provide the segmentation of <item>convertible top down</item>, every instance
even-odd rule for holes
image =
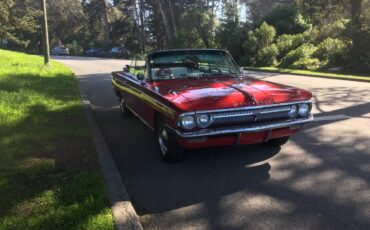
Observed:
[[[305,90],[252,78],[243,73],[227,51],[216,49],[187,49],[183,50],[169,50],[150,53],[143,61],[135,60],[120,72],[113,72],[113,89],[119,98],[121,111],[124,116],[134,114],[153,130],[156,131],[159,149],[164,160],[169,161],[178,161],[183,155],[183,148],[192,149],[217,146],[240,145],[258,143],[265,143],[271,145],[282,145],[286,143],[291,135],[299,131],[302,125],[312,120],[311,109],[311,102],[312,94]]]

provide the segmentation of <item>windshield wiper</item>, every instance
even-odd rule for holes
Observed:
[[[200,78],[200,75],[194,76],[196,75],[188,75],[180,77],[185,79],[187,78],[198,79]]]
[[[205,73],[201,76],[215,76],[230,75],[235,76],[235,74],[233,73]]]

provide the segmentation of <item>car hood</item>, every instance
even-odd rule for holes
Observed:
[[[199,79],[192,79],[188,78],[163,81],[156,82],[151,85],[152,89],[158,94],[170,101],[181,110],[188,111],[207,110],[262,105],[274,104],[298,101],[309,100],[313,96],[310,92],[297,88],[284,85],[256,79],[245,76],[232,77],[228,76],[220,76],[216,77],[203,77]]]

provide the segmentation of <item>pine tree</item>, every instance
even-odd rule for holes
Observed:
[[[29,38],[25,37],[23,33],[32,33],[36,31],[39,25],[37,23],[37,18],[41,16],[41,13],[33,7],[36,4],[29,0],[24,1],[16,0],[2,0],[2,2],[0,5],[0,38],[8,40],[10,42],[20,45],[24,47],[29,43]]]

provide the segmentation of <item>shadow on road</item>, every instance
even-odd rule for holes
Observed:
[[[191,205],[211,199],[215,199],[238,191],[252,184],[256,184],[269,179],[270,164],[266,163],[259,163],[272,157],[279,152],[280,148],[274,148],[257,145],[244,147],[222,148],[214,148],[187,152],[186,157],[183,161],[175,164],[169,164],[161,161],[153,133],[136,118],[120,118],[118,108],[96,112],[98,119],[110,120],[113,125],[122,129],[106,131],[106,140],[111,148],[115,159],[124,178],[130,195],[139,214],[149,214],[160,213]]]
[[[360,133],[335,133],[339,131],[331,128],[336,121],[317,122],[307,126],[301,133],[293,137],[291,142],[282,149],[257,145],[234,148],[221,148],[207,149],[188,152],[184,161],[176,164],[168,164],[161,161],[153,133],[137,118],[122,118],[119,113],[117,99],[110,87],[108,75],[93,75],[88,79],[80,78],[80,82],[95,108],[95,115],[123,178],[135,207],[142,218],[144,227],[151,228],[179,229],[195,222],[208,229],[234,229],[259,228],[260,224],[268,224],[273,229],[293,229],[298,226],[304,226],[308,229],[319,229],[324,226],[328,229],[366,229],[370,224],[370,190],[369,186],[370,176],[367,165],[370,165],[369,138]],[[346,108],[336,109],[323,113],[323,115],[343,114],[352,117],[361,117],[370,112],[370,104],[360,100],[365,96],[363,92],[353,89],[340,87],[326,92],[319,90],[313,93],[320,94],[320,99],[315,102],[317,106],[329,106],[337,101],[356,104]]]

